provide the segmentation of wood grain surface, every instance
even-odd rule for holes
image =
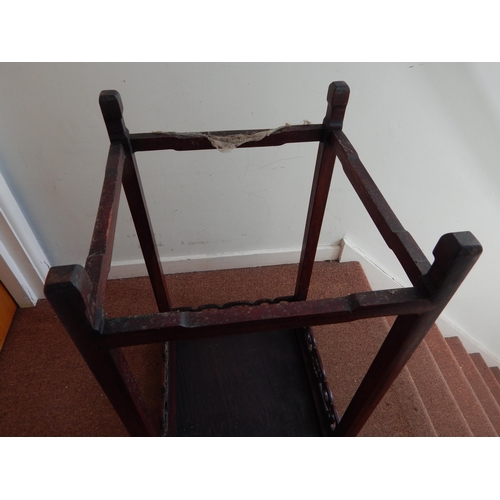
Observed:
[[[8,332],[14,315],[17,308],[17,305],[12,298],[1,282],[0,283],[0,350],[2,349],[4,342]]]
[[[294,330],[281,330],[182,342],[177,342],[177,436],[321,436],[322,432],[297,339]]]

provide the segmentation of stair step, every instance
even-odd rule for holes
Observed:
[[[468,381],[444,338],[435,324],[427,335],[425,340],[438,366],[466,421],[473,435],[477,437],[489,437],[498,436],[485,411]]]
[[[500,386],[487,365],[480,353],[474,353],[469,355],[470,356],[484,380],[486,384],[495,398],[498,404],[500,405]]]
[[[88,435],[117,436],[126,435],[126,431],[65,332],[47,302],[42,300],[35,308],[19,310],[12,326],[17,332],[5,345],[0,366],[0,380],[8,378],[12,383],[0,385],[2,408],[0,422],[0,436]],[[411,362],[423,357],[425,361],[419,369],[411,370],[405,367],[361,432],[360,436],[426,436],[449,435],[488,435],[477,431],[479,424],[471,419],[474,410],[463,406],[461,399],[480,402],[483,413],[491,417],[490,425],[496,428],[500,422],[499,405],[479,373],[475,364],[462,347],[464,356],[482,382],[489,408],[477,394],[482,394],[468,379],[463,394],[458,394],[451,379],[454,375],[446,369],[449,359],[442,359],[442,342],[431,332]],[[172,302],[175,307],[208,303],[223,303],[234,299],[247,300],[293,294],[297,269],[296,264],[261,268],[239,269],[170,275],[166,278],[170,288]],[[359,384],[388,330],[387,322],[382,317],[314,328],[319,349],[338,409],[342,414]],[[371,289],[359,263],[316,262],[310,292],[310,299],[340,296]],[[110,317],[154,312],[156,307],[149,280],[145,278],[108,281],[106,309]],[[156,345],[150,345],[139,351],[124,349],[132,370],[138,377],[138,385],[144,388],[147,403],[154,407],[157,401],[161,356],[156,356]],[[471,430],[460,434],[449,431],[449,414],[438,407],[444,393],[442,380],[437,383],[441,388],[435,396],[424,394],[424,389],[437,384],[436,365],[461,411]],[[36,351],[40,353],[26,371],[26,360],[33,348],[33,339],[45,339]],[[68,399],[67,382],[61,384],[69,375],[75,387],[86,387],[85,391],[70,391],[73,396]],[[62,350],[68,355],[57,358],[48,373],[45,359]],[[455,376],[463,381],[468,373],[455,357],[460,373]],[[500,380],[500,368],[489,369],[496,380]],[[46,336],[32,334],[36,333],[50,332],[52,336],[47,343]],[[444,425],[435,418],[440,415],[447,419]],[[158,366],[150,364],[158,357]],[[151,299],[138,301],[137,296]],[[451,352],[450,340],[445,344]],[[18,387],[27,389],[20,393]],[[155,346],[155,352],[148,351]]]
[[[424,341],[419,346],[414,353],[407,364],[413,379],[432,422],[438,436],[443,437],[472,437],[473,434],[433,356],[432,355],[426,342]]]
[[[325,325],[312,328],[334,398],[337,411],[342,416],[374,357],[388,333],[388,325],[385,318],[372,318],[339,325]],[[410,374],[409,370],[405,367],[373,413],[360,433],[359,436],[437,436],[436,432]],[[316,262],[314,269],[309,295],[312,300],[370,290],[370,286],[360,263],[352,262],[334,265],[327,262]],[[336,269],[344,272],[333,275]]]
[[[401,409],[405,414],[409,425],[412,430],[412,435],[420,437],[436,437],[438,436],[431,419],[419,393],[414,381],[408,368],[405,366],[401,373],[393,383],[393,389],[398,397]]]
[[[500,368],[496,366],[492,367],[490,367],[490,369],[495,378],[500,385]]]
[[[344,323],[340,329],[334,325],[325,325],[312,328],[323,363],[329,384],[332,391],[336,407],[341,418],[387,333],[387,324],[381,317],[352,323]],[[435,436],[436,434],[428,417],[407,369],[404,369],[400,374],[368,420],[359,435],[375,437],[411,437],[418,431],[420,436]],[[409,396],[403,399],[398,396],[402,393]]]
[[[489,389],[474,363],[466,351],[458,337],[451,337],[446,340],[459,365],[463,371],[476,395],[497,433],[500,433],[500,407]]]

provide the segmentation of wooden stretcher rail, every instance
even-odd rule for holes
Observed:
[[[365,318],[406,314],[420,314],[432,309],[433,305],[425,291],[418,288],[399,289],[356,293],[345,297],[298,302],[282,302],[278,304],[267,304],[256,306],[241,306],[230,309],[210,309],[197,312],[171,312],[109,319],[105,321],[101,341],[109,348],[123,347],[132,345],[170,341],[198,339],[225,335],[347,322]]]
[[[195,133],[158,132],[148,133],[138,133],[130,134],[130,141],[134,152],[144,151],[165,150],[171,150],[182,151],[216,149],[207,136],[218,137],[225,137],[239,135],[250,135],[265,131],[270,129],[260,129],[256,130],[244,130],[201,132]],[[316,125],[302,125],[286,126],[276,131],[270,135],[259,140],[255,140],[243,143],[238,148],[277,146],[289,143],[306,142],[318,142],[322,140],[325,130],[323,124]]]
[[[119,93],[113,90],[102,91],[99,97],[99,104],[101,108],[111,144],[122,143],[125,154],[125,161],[122,180],[123,189],[127,199],[131,214],[150,279],[156,302],[160,311],[170,310],[170,301],[156,244],[138,167],[130,141],[130,135],[123,119],[123,106]]]
[[[336,155],[330,139],[332,130],[341,130],[349,97],[349,88],[345,82],[333,82],[329,87],[327,97],[327,110],[323,122],[325,134],[319,144],[310,195],[298,272],[295,291],[296,300],[306,300],[307,297],[324,216],[326,208]]]
[[[110,146],[101,196],[89,252],[85,266],[87,272],[92,283],[92,298],[96,303],[96,307],[101,307],[102,303],[104,287],[109,273],[111,262],[122,180],[125,158],[123,146],[119,143],[112,143]]]
[[[409,232],[405,230],[385,199],[362,163],[356,151],[344,133],[340,130],[334,130],[332,136],[336,153],[347,176],[368,212],[388,246],[392,249],[414,286],[420,284],[421,277],[427,273],[431,266],[424,254]]]

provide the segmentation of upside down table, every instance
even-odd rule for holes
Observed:
[[[405,230],[371,178],[342,129],[343,121],[350,89],[345,82],[333,82],[328,89],[326,115],[322,123],[286,126],[275,129],[190,133],[130,133],[124,123],[121,98],[117,91],[102,91],[99,100],[110,141],[105,177],[93,235],[85,266],[75,265],[51,267],[46,280],[45,294],[130,434],[134,436],[173,435],[183,436],[262,435],[315,435],[356,436],[362,427],[483,251],[480,244],[470,232],[449,233],[441,237],[434,249],[434,263],[430,263],[410,234]],[[172,149],[178,151],[278,146],[295,142],[319,142],[295,290],[292,295],[249,302],[237,302],[173,309],[167,290],[142,187],[135,152]],[[412,283],[411,287],[360,293],[318,300],[306,300],[334,166],[336,158],[390,249],[394,252]],[[311,327],[381,316],[396,316],[395,321],[342,418],[337,413]],[[121,186],[124,190],[136,229],[158,308],[155,314],[107,318],[103,307],[105,288],[110,268]],[[165,343],[165,411],[162,431],[158,433],[121,348],[150,343]]]

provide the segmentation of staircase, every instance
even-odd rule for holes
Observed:
[[[498,436],[500,432],[500,371],[498,367],[489,368],[479,353],[468,354],[458,337],[444,338],[437,327],[433,326],[400,375],[362,430],[359,436],[483,436]],[[335,325],[313,328],[333,393],[338,411],[342,415],[392,323],[391,318],[375,318],[359,322],[345,325],[340,329]],[[359,263],[353,263],[353,281],[370,288]]]
[[[0,357],[0,380],[7,381],[0,385],[0,436],[126,436],[127,432],[48,303],[42,299],[35,308],[18,309]],[[496,436],[500,434],[500,369],[488,368],[479,354],[468,355],[457,337],[444,339],[437,328],[433,327],[360,432],[360,436]],[[312,328],[338,411],[342,415],[388,331],[392,318],[372,318],[353,322]],[[281,296],[294,288],[297,265],[285,265],[171,275],[166,276],[174,307]],[[314,268],[309,298],[314,299],[341,296],[371,289],[359,262],[317,262]],[[109,317],[155,312],[155,305],[148,277],[109,281],[105,306]],[[153,345],[127,348],[125,354],[151,409],[161,402],[160,386],[158,374],[161,361],[161,346]]]

